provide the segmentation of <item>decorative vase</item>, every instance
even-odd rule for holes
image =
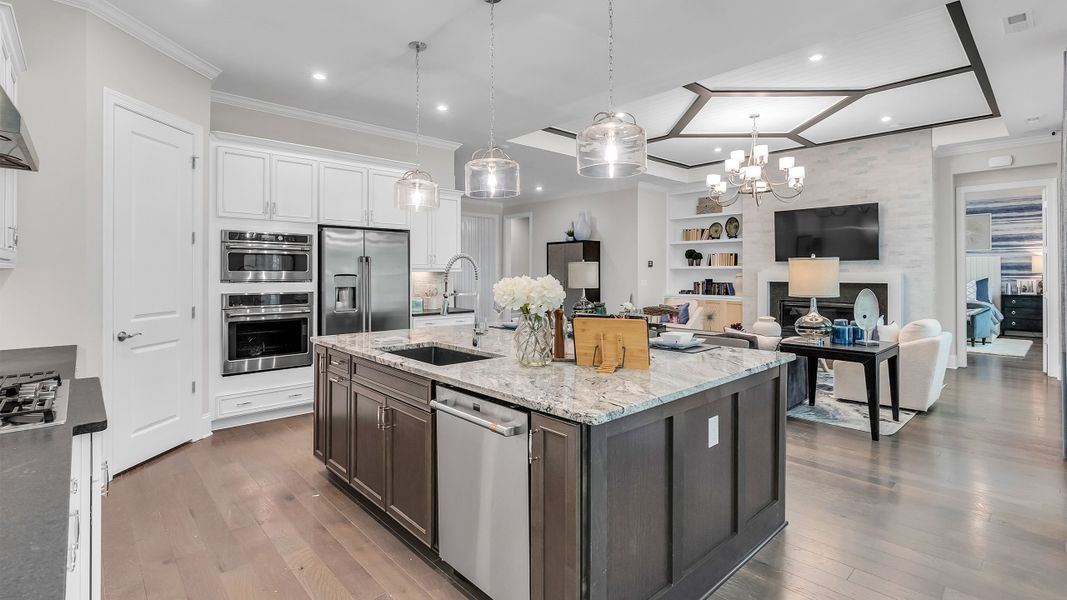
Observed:
[[[574,223],[574,238],[578,241],[584,241],[590,239],[591,235],[591,225],[586,212],[584,211],[579,213],[578,219]]]
[[[782,333],[782,326],[778,324],[773,316],[760,316],[757,320],[751,327],[751,331],[759,335],[767,337],[781,337]]]
[[[515,343],[516,357],[522,366],[531,367],[540,367],[549,365],[552,361],[553,335],[550,320],[546,316],[529,313],[520,313],[514,339]]]

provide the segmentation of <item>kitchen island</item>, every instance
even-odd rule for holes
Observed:
[[[793,355],[719,347],[695,355],[653,350],[650,370],[620,370],[610,376],[563,361],[543,368],[522,368],[513,357],[512,332],[492,329],[473,346],[471,328],[460,326],[316,337],[315,451],[337,483],[361,494],[432,552],[437,544],[433,397],[441,385],[529,411],[530,453],[528,463],[530,489],[530,597],[536,599],[699,598],[713,590],[784,527],[784,439],[786,368]],[[479,360],[442,365],[392,353],[418,347],[432,347],[478,355]]]

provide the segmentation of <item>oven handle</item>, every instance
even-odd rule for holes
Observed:
[[[279,320],[294,316],[306,315],[310,315],[311,310],[303,310],[295,312],[285,312],[262,314],[225,314],[223,319],[227,322],[251,322],[275,320]]]
[[[258,250],[281,251],[295,251],[310,252],[312,249],[310,245],[274,244],[252,244],[248,243],[234,244],[224,244],[225,251],[247,251]]]

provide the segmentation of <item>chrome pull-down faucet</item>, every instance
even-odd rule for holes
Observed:
[[[479,270],[474,258],[464,252],[453,256],[448,260],[444,268],[443,290],[441,315],[446,317],[449,313],[449,302],[451,298],[460,296],[473,295],[475,299],[474,336],[472,343],[475,347],[479,345],[478,336],[486,334],[488,329],[486,320],[480,316],[480,297],[478,292],[469,293],[449,292],[448,287],[450,272],[453,265],[460,260],[467,260],[472,267],[476,284],[479,280]]]

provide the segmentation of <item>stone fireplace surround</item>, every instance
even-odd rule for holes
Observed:
[[[844,272],[840,274],[841,297],[834,299],[818,299],[819,313],[831,319],[840,318],[852,319],[855,298],[863,288],[870,288],[878,298],[881,314],[885,315],[887,323],[895,321],[902,325],[903,274],[898,271],[868,272]],[[788,295],[788,272],[776,270],[758,272],[757,304],[758,316],[774,316],[783,327],[783,336],[796,335],[791,326],[799,314],[806,314],[810,300],[805,298],[796,298]]]

